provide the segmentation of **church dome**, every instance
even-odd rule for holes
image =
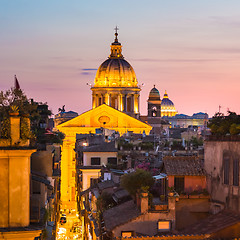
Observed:
[[[164,97],[163,97],[161,105],[167,107],[169,106],[170,107],[174,106],[173,102],[168,98],[168,95],[166,91],[165,92]]]
[[[162,100],[161,105],[161,115],[164,116],[174,116],[178,113],[177,112],[175,108],[174,104],[168,97],[168,95],[166,91],[165,92],[165,93]]]
[[[118,42],[118,34],[116,31],[115,36],[115,41],[112,43],[111,48],[111,53],[108,59],[102,63],[98,69],[94,82],[94,87],[138,87],[137,84],[138,84],[135,73],[132,67],[124,58],[122,54],[122,48],[121,43]]]
[[[160,100],[160,94],[157,88],[156,89],[154,84],[154,88],[152,88],[149,94],[149,100]]]

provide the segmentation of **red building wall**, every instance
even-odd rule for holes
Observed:
[[[184,186],[185,190],[183,190],[187,193],[188,193],[192,192],[196,190],[197,191],[202,189],[206,189],[206,177],[204,176],[183,176],[185,177],[184,182]],[[174,176],[168,176],[168,186],[170,187],[174,187]]]

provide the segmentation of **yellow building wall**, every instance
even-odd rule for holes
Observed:
[[[72,173],[75,172],[75,153],[74,151],[76,139],[76,134],[82,134],[95,133],[96,129],[102,127],[113,130],[118,131],[122,135],[128,131],[132,131],[135,133],[144,133],[149,134],[152,127],[149,125],[140,121],[105,104],[102,105],[86,112],[73,119],[72,119],[57,126],[57,129],[65,134],[65,139],[63,140],[61,162],[61,199],[63,208],[70,208],[74,207],[77,203],[73,199],[75,195],[75,177]]]
[[[91,178],[95,178],[96,179],[100,177],[100,175],[101,169],[81,169],[82,173],[82,191],[84,191],[90,187],[90,180]]]
[[[100,166],[104,164],[107,165],[108,161],[108,157],[116,157],[117,159],[117,152],[84,152],[83,157],[83,165],[86,166],[91,166],[91,157],[100,157],[101,159]]]
[[[37,150],[0,150],[0,209],[1,216],[0,219],[0,228],[9,227],[24,227],[29,225],[30,213],[30,162],[30,155]]]

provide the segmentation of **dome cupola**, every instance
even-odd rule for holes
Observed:
[[[160,94],[157,88],[155,88],[155,84],[154,86],[151,90],[149,94],[149,100],[158,100],[156,101],[160,100]]]
[[[115,40],[111,45],[111,52],[108,59],[101,64],[97,71],[96,76],[94,82],[94,87],[132,87],[136,88],[138,84],[138,83],[134,70],[130,64],[125,60],[122,54],[122,48],[121,43],[118,42],[118,37],[117,28],[115,28],[116,32],[115,33]]]
[[[94,86],[91,88],[92,92],[92,107],[94,108],[104,103],[114,108],[127,113],[132,116],[139,117],[139,93],[141,89],[138,86],[138,82],[134,71],[132,67],[124,58],[122,54],[122,46],[118,39],[118,29],[116,26],[115,31],[115,39],[111,46],[111,51],[108,59],[103,62],[98,69],[96,75],[94,82]]]
[[[162,100],[161,105],[161,115],[162,117],[165,116],[171,117],[176,115],[177,113],[176,109],[175,108],[174,103],[170,100],[166,91],[165,89],[165,93]]]

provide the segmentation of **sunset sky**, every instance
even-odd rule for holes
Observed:
[[[123,47],[123,54],[125,58],[134,68],[139,84],[145,84],[141,91],[140,106],[141,114],[146,114],[148,94],[155,83],[162,97],[166,89],[169,97],[174,103],[178,112],[190,115],[197,112],[206,112],[211,116],[222,106],[221,111],[226,113],[227,109],[240,113],[240,0],[234,0],[123,0],[119,1],[91,0],[43,0],[39,1],[27,0],[0,0],[0,90],[9,89],[14,83],[14,75],[16,74],[21,87],[29,98],[33,98],[37,101],[47,102],[51,110],[56,114],[59,107],[65,106],[66,111],[72,110],[80,113],[91,109],[91,91],[87,83],[93,84],[97,68],[110,55],[110,45],[114,39],[114,29],[117,24],[119,28],[119,40]]]

